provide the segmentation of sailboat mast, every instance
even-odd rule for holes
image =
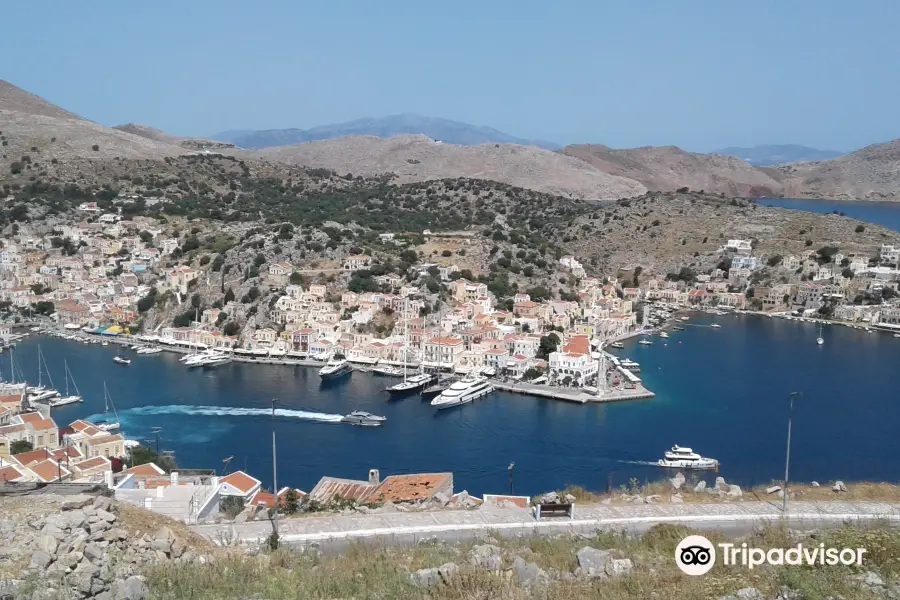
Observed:
[[[409,330],[410,322],[408,308],[408,295],[405,299],[404,308],[405,323],[404,334],[403,357],[403,376],[404,384],[407,380],[407,366],[408,356]]]
[[[39,344],[38,349],[38,387],[39,389],[42,385],[42,379],[41,358],[41,349]]]

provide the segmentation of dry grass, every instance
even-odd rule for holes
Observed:
[[[689,600],[713,600],[746,587],[755,587],[771,598],[785,585],[802,592],[805,599],[840,597],[866,600],[877,597],[853,580],[854,571],[846,567],[764,567],[751,570],[718,565],[704,577],[687,577],[676,568],[673,557],[676,544],[693,531],[678,525],[659,525],[640,538],[607,531],[590,540],[568,535],[551,538],[488,540],[502,548],[504,570],[494,574],[468,567],[467,558],[474,541],[453,546],[438,543],[395,549],[356,545],[339,557],[326,558],[284,550],[254,558],[229,557],[205,566],[164,564],[147,571],[152,598],[171,600],[186,598],[194,600],[251,598],[284,599],[389,598],[447,600],[523,600],[538,597],[550,600],[675,598]],[[876,571],[886,578],[897,577],[900,552],[900,531],[884,527],[865,529],[846,527],[820,535],[815,541],[838,546],[866,547],[873,550],[865,568]],[[576,551],[587,545],[607,549],[632,560],[636,566],[629,575],[604,581],[566,578],[561,575],[577,568]],[[524,589],[516,581],[510,567],[516,556],[537,564],[552,578],[548,587],[537,594]],[[426,591],[409,583],[409,574],[421,568],[436,567],[451,561],[460,566],[459,576],[448,585],[440,584]],[[799,541],[779,527],[766,527],[742,540],[762,548],[792,545]],[[715,543],[726,540],[722,534],[705,534]]]
[[[847,492],[836,493],[832,489],[833,481],[816,487],[803,483],[789,485],[789,491],[792,499],[800,501],[823,501],[836,500],[845,501],[900,502],[900,485],[888,483],[868,482],[846,483]],[[569,486],[559,492],[560,496],[570,494],[575,497],[577,503],[601,503],[617,505],[633,503],[634,496],[660,496],[653,501],[662,504],[671,503],[675,491],[671,483],[667,480],[645,483],[640,483],[635,480],[610,492],[591,492],[580,486]],[[695,483],[685,482],[680,491],[682,503],[715,503],[753,501],[776,501],[781,497],[777,494],[767,494],[766,489],[775,483],[745,489],[741,498],[734,499],[726,496],[722,497],[707,491],[694,492]]]

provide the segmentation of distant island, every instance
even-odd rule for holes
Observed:
[[[740,158],[755,166],[771,166],[795,162],[808,162],[826,160],[840,157],[844,153],[830,150],[822,150],[801,145],[789,144],[781,145],[761,145],[750,147],[729,147],[714,151],[713,154],[718,154]]]

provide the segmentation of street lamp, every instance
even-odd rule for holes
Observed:
[[[789,463],[790,457],[791,435],[792,421],[794,398],[802,395],[802,392],[790,392],[789,399],[789,409],[788,422],[785,471],[784,485],[782,490],[783,496],[783,515],[787,515],[788,492],[787,487],[789,479]]]

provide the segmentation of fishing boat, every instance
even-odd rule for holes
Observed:
[[[696,453],[690,448],[674,445],[670,451],[665,452],[664,457],[658,461],[658,465],[665,468],[694,469],[717,469],[720,463],[715,459],[703,457]]]
[[[453,384],[430,402],[431,405],[441,410],[458,406],[471,402],[476,399],[484,396],[493,391],[493,387],[487,379],[476,375],[470,375]]]
[[[350,424],[356,426],[361,426],[372,427],[381,426],[386,421],[386,417],[381,416],[377,416],[367,412],[357,410],[352,412],[349,414],[342,417],[341,422]]]
[[[824,339],[822,336],[822,325],[820,324],[818,336],[816,341],[818,345],[823,345],[824,343]]]
[[[122,365],[130,365],[131,363],[131,359],[117,355],[115,356],[114,356],[112,360],[116,363]]]
[[[108,416],[111,406],[115,418],[113,421],[107,420],[103,420],[95,421],[94,424],[100,429],[109,433],[114,433],[120,430],[120,422],[115,407],[109,394],[106,382],[104,382],[104,400],[105,406],[104,413]]]
[[[352,366],[341,353],[336,353],[318,372],[319,375],[324,378],[334,378],[351,373],[352,371]]]

